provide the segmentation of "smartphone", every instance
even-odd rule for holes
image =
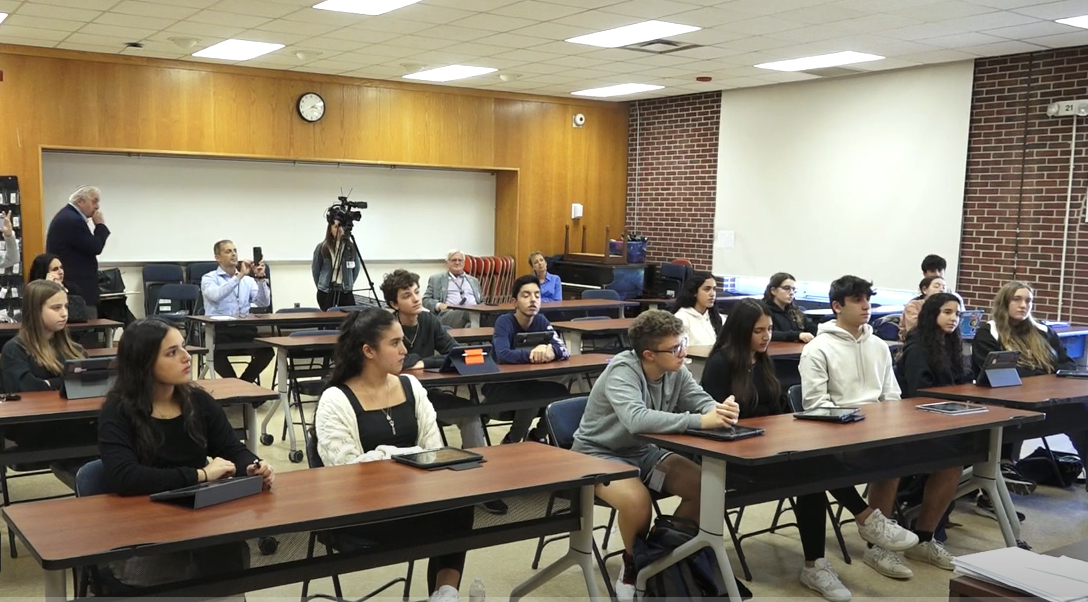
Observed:
[[[256,265],[260,263],[263,259],[262,247],[258,246],[253,247],[253,264]]]

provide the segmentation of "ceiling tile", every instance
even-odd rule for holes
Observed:
[[[43,29],[72,32],[76,31],[85,24],[80,21],[74,21],[26,16],[19,14],[15,14],[8,17],[4,22],[3,27],[0,31],[0,39],[6,38],[5,32],[6,28],[14,26],[37,29]]]
[[[457,26],[481,29],[498,32],[508,32],[535,24],[536,21],[521,18],[481,13],[464,18],[452,23]]]
[[[254,28],[270,21],[270,18],[266,18],[248,15],[210,10],[204,10],[193,15],[187,18],[188,21],[217,25],[247,28]]]
[[[427,5],[443,6],[461,8],[467,6],[478,12],[486,12],[515,3],[518,0],[471,0],[469,3],[464,0],[426,0]]]
[[[367,18],[367,16],[321,10],[315,10],[310,8],[306,8],[289,14],[282,17],[283,20],[293,22],[301,22],[337,26],[343,27],[356,24]]]
[[[64,41],[68,43],[76,44],[93,45],[105,48],[109,48],[111,52],[118,52],[123,49],[126,42],[132,41],[132,38],[122,37],[112,37],[94,34],[78,33],[78,32],[68,36]]]
[[[72,50],[84,52],[102,53],[115,54],[120,54],[121,50],[115,47],[92,44],[68,42],[62,42],[55,47],[67,50]]]
[[[245,40],[259,42],[263,42],[287,45],[300,43],[310,38],[310,36],[280,32],[273,32],[260,29],[249,29],[241,33],[238,37]]]
[[[70,20],[76,20],[85,22],[89,22],[101,15],[102,13],[96,10],[88,10],[75,7],[65,7],[49,5],[24,3],[21,7],[18,8],[17,14],[26,16]]]
[[[1039,45],[1018,41],[1009,40],[990,44],[963,48],[964,51],[978,54],[981,56],[997,56],[1024,53],[1033,52],[1046,49]]]
[[[539,45],[549,43],[549,40],[517,35],[510,33],[502,33],[475,40],[475,42],[480,43],[504,47],[512,49],[517,49],[532,48]]]
[[[756,14],[771,14],[782,13],[818,5],[822,3],[821,0],[735,0],[727,4],[728,8]]]
[[[473,11],[453,7],[433,6],[420,3],[407,6],[392,13],[398,19],[421,22],[436,25],[445,24],[477,14]],[[469,6],[473,3],[469,1],[464,4]]]
[[[6,22],[0,29],[0,43],[10,43],[6,40],[10,37],[15,38],[23,38],[55,42],[59,42],[67,38],[71,33],[66,31],[51,29],[44,29],[29,27],[23,27],[15,25],[8,25]]]
[[[589,68],[608,63],[607,61],[591,58],[587,56],[564,56],[544,61],[545,64],[551,64],[571,68]]]
[[[490,11],[493,14],[525,18],[544,21],[548,21],[573,15],[584,12],[583,8],[533,0],[524,0]]]
[[[387,58],[402,58],[410,56],[419,52],[418,50],[409,48],[392,46],[381,44],[374,44],[364,49],[362,53],[368,55],[379,56]]]
[[[259,0],[222,0],[211,6],[211,9],[220,11],[267,18],[279,18],[291,13],[296,12],[297,8],[281,4]]]
[[[462,42],[467,41],[472,41],[493,35],[493,32],[485,30],[461,27],[450,25],[442,25],[418,32],[419,35]]]
[[[231,38],[245,30],[243,28],[199,23],[187,21],[183,21],[175,24],[170,27],[157,37],[161,37],[164,39],[171,36],[188,37],[196,37],[203,40],[209,38],[217,38],[224,39]]]
[[[1027,39],[1026,42],[1052,48],[1058,48],[1088,45],[1088,30],[1081,30],[1077,32]]]
[[[670,37],[670,40],[687,44],[697,44],[703,46],[713,45],[728,41],[742,38],[751,35],[721,28],[710,28]]]
[[[21,10],[36,6],[39,7],[47,6],[52,7],[63,7],[81,10],[107,10],[117,3],[117,0],[36,0],[33,2],[26,2]],[[35,16],[50,16],[39,14]]]
[[[532,46],[530,48],[544,52],[548,52],[565,55],[584,54],[598,50],[596,47],[566,42],[552,41],[541,44]]]
[[[721,26],[727,29],[735,30],[739,29],[739,23],[759,20],[760,16],[744,11],[732,10],[728,8],[722,9],[709,7],[705,7],[677,14],[670,18],[675,22],[706,28]]]
[[[994,36],[978,33],[965,33],[948,36],[943,36],[932,38],[927,38],[924,40],[926,44],[944,48],[953,49],[961,47],[978,46],[1006,41],[1001,38]]]
[[[325,24],[307,23],[278,19],[265,23],[256,29],[264,31],[284,33],[289,33],[311,37],[323,35],[340,28],[337,26]]]
[[[590,9],[596,9],[620,3],[624,0],[548,0],[549,2],[562,5]]]
[[[662,19],[671,15],[688,12],[699,7],[688,3],[669,0],[630,0],[602,8],[603,12],[610,12],[645,19]]]
[[[145,29],[130,27],[123,27],[107,25],[95,23],[91,23],[80,29],[78,33],[126,39],[130,41],[137,41],[151,36],[159,31],[154,29]]]
[[[1035,23],[1023,25],[986,30],[985,33],[991,35],[1012,40],[1020,40],[1069,33],[1077,31],[1077,28],[1049,21],[1036,21]]]
[[[906,8],[936,4],[944,0],[840,0],[836,5],[867,12],[878,13],[904,9]]]
[[[931,63],[950,62],[970,60],[977,58],[976,54],[951,50],[938,50],[934,51],[903,55],[898,59],[914,61],[921,63]]]
[[[1028,6],[1015,9],[1015,12],[1043,19],[1052,20],[1088,14],[1088,5],[1082,0],[1062,0],[1055,2],[1040,3],[1033,6]]]
[[[751,36],[753,37],[744,38],[727,42],[719,45],[724,48],[739,50],[750,52],[766,50],[773,48],[778,48],[790,45],[788,41],[775,39],[764,36]]]
[[[430,28],[433,25],[417,21],[411,21],[382,16],[383,17],[367,17],[350,27],[353,29],[382,32],[385,33],[394,33],[402,35],[416,33]]]
[[[991,29],[1036,23],[1040,21],[1032,17],[1008,11],[999,11],[957,19],[959,25],[975,31],[983,31]]]
[[[14,12],[21,4],[21,0],[0,0],[0,12],[5,12],[10,14]]]
[[[196,13],[199,9],[171,4],[147,2],[134,0],[125,0],[120,2],[109,11],[113,13],[123,13],[121,14],[163,18],[184,19]]]
[[[824,5],[822,6],[813,6],[790,11],[784,15],[793,21],[797,21],[809,24],[822,24],[831,23],[868,16],[869,13],[845,7],[830,5]]]
[[[995,8],[1006,9],[1013,9],[1040,4],[1040,0],[966,0],[971,3]]]
[[[308,39],[302,44],[307,48],[311,48],[316,50],[345,52],[359,50],[367,46],[367,42],[360,40],[343,40],[326,37]]]
[[[939,37],[967,33],[966,30],[952,22],[945,22],[936,23],[928,23],[886,31],[885,36],[906,40],[923,40],[927,38]]]
[[[991,7],[986,7],[958,0],[945,0],[937,4],[912,7],[890,11],[894,15],[901,16],[928,22],[942,21],[951,19],[955,19],[993,12]]]
[[[548,23],[541,23],[518,29],[512,32],[516,35],[525,35],[557,41],[564,40],[581,35],[585,33],[584,29],[567,25],[550,22]]]
[[[876,31],[883,31],[902,28],[921,24],[922,22],[918,20],[901,16],[888,14],[875,14],[862,17],[836,22],[835,27],[841,31],[848,33],[865,34]]]
[[[412,49],[419,52],[447,47],[456,44],[450,40],[434,38],[429,38],[413,35],[404,35],[385,41],[384,44]]]
[[[502,55],[508,53],[509,49],[504,47],[484,44],[473,42],[459,43],[443,48],[443,51],[464,54],[481,57],[486,57]]]
[[[383,32],[362,30],[350,27],[340,29],[329,33],[321,37],[336,40],[346,40],[362,44],[379,44],[389,40],[400,36],[401,34],[389,31]]]
[[[105,13],[96,19],[94,23],[98,24],[132,28],[145,28],[152,29],[156,31],[164,29],[176,23],[177,19],[169,18],[165,18],[113,13]]]
[[[821,25],[811,26],[768,34],[767,37],[795,43],[802,43],[815,42],[842,37],[846,32],[837,28],[834,24],[830,25]]]

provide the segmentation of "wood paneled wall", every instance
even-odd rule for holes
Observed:
[[[41,216],[41,147],[70,147],[308,160],[343,160],[473,168],[508,168],[497,175],[496,253],[515,255],[521,263],[531,251],[562,252],[564,225],[571,224],[570,203],[583,203],[586,216],[579,221],[590,228],[593,252],[604,252],[601,241],[606,224],[618,235],[624,226],[627,149],[627,104],[528,96],[310,74],[0,45],[0,173],[18,175],[22,191],[25,257],[32,257],[44,247],[44,226],[52,216]],[[306,91],[320,92],[327,104],[326,116],[316,124],[304,123],[295,112],[295,100]],[[575,112],[587,115],[586,126],[575,130],[570,123]],[[103,191],[103,211],[109,220],[109,194]],[[153,210],[148,212],[148,227],[155,227]]]

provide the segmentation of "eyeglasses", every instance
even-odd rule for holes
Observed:
[[[689,342],[687,336],[682,336],[678,344],[666,349],[652,349],[651,351],[655,353],[670,353],[676,357],[680,357],[686,351]]]
[[[792,293],[798,291],[797,287],[789,286],[780,286],[779,289],[788,292]]]

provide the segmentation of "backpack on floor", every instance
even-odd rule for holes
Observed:
[[[1084,468],[1082,461],[1076,454],[1064,452],[1048,452],[1044,447],[1039,447],[1033,453],[1017,462],[1016,467],[1021,474],[1041,485],[1065,487],[1074,484]],[[1053,465],[1056,461],[1062,483],[1058,481],[1058,477],[1055,473]]]
[[[709,548],[703,548],[694,554],[656,574],[647,581],[645,595],[639,600],[650,601],[671,602],[679,600],[712,601],[728,602],[728,596],[723,576],[719,568],[713,551]],[[634,555],[635,567],[639,570],[674,550],[679,546],[695,537],[698,532],[698,525],[694,521],[674,516],[659,516],[645,539],[636,539]],[[752,593],[737,579],[736,584],[743,600],[751,599]]]

